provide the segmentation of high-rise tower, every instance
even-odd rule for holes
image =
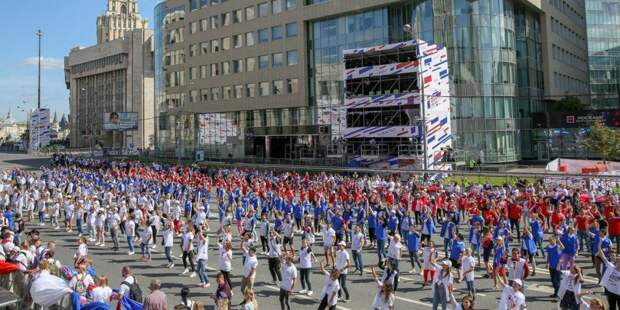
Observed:
[[[123,38],[126,31],[137,29],[146,29],[148,25],[148,21],[139,14],[137,0],[108,0],[107,8],[104,14],[97,18],[97,44],[114,40],[118,38]]]

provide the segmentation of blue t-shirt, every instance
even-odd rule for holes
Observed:
[[[388,218],[388,222],[389,230],[393,232],[396,231],[396,228],[398,224],[398,218],[396,215],[392,215]]]
[[[343,226],[343,221],[341,217],[336,217],[332,218],[332,225],[333,229],[337,232],[339,232],[342,230]]]
[[[367,219],[368,221],[368,227],[374,229],[376,226],[376,218],[373,214],[369,214]]]
[[[550,270],[551,269],[556,269],[558,264],[561,257],[561,251],[558,245],[557,244],[555,245],[548,245],[545,249],[547,256]]]
[[[4,212],[4,216],[7,220],[9,227],[13,229],[14,225],[14,219],[15,213],[12,211],[8,211],[8,210]]]
[[[377,240],[386,240],[386,229],[385,225],[381,223],[377,223],[375,230],[375,236]]]
[[[607,237],[605,237],[601,242],[601,249],[603,252],[603,253],[607,259],[610,259],[612,243],[610,239]]]
[[[461,254],[464,250],[465,249],[465,245],[463,241],[459,240],[452,243],[450,258],[450,259],[454,260],[458,260]]]
[[[409,231],[406,236],[407,246],[409,252],[416,252],[418,251],[419,243],[419,235],[417,232],[413,232]]]

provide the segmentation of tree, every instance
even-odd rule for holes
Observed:
[[[591,127],[584,142],[587,149],[596,153],[599,154],[604,162],[608,160],[620,160],[620,131],[606,127],[599,122],[595,122]]]
[[[578,97],[574,96],[567,96],[556,102],[555,106],[555,110],[561,112],[577,112],[582,111],[585,109],[585,105],[583,103]]]

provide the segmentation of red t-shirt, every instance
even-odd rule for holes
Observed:
[[[580,231],[586,231],[588,227],[589,221],[589,216],[585,215],[578,215],[576,218],[577,225],[577,229]]]

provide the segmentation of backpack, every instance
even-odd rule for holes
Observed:
[[[127,281],[124,281],[120,284],[124,284],[129,287],[129,298],[134,301],[141,303],[143,302],[142,291],[138,283],[137,284],[137,279],[134,278],[134,280],[133,284],[128,283]]]

